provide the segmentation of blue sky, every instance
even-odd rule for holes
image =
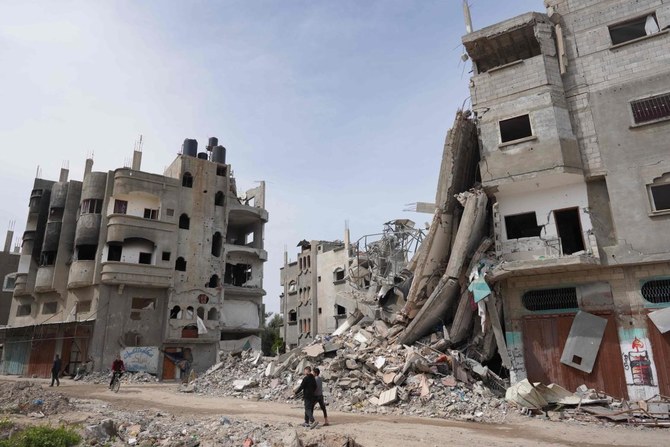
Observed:
[[[345,219],[349,221],[353,239],[380,230],[384,221],[407,216],[422,225],[431,216],[402,212],[405,203],[433,200],[444,139],[456,111],[468,98],[469,63],[462,63],[460,39],[465,30],[460,0],[214,1],[17,2],[0,0],[0,166],[0,232],[14,219],[18,236],[22,234],[27,214],[28,198],[38,164],[43,178],[57,179],[62,164],[69,163],[71,179],[81,179],[86,154],[94,152],[94,170],[113,170],[131,156],[135,139],[144,134],[143,171],[160,172],[172,161],[184,138],[196,138],[203,147],[208,136],[217,136],[226,147],[241,190],[252,188],[256,180],[267,180],[267,207],[270,213],[265,242],[270,257],[265,267],[266,308],[278,311],[279,273],[285,245],[294,259],[299,239],[342,239]],[[475,30],[530,10],[543,11],[543,0],[470,0]]]

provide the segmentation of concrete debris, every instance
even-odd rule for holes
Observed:
[[[127,372],[122,375],[121,380],[121,384],[136,383],[155,383],[159,382],[158,378],[154,375],[143,372]],[[111,370],[104,372],[91,372],[82,377],[82,381],[96,384],[107,383],[111,380]],[[211,369],[215,368],[218,365],[214,365]]]

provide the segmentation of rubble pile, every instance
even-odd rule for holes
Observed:
[[[52,392],[46,392],[45,388],[41,385],[33,382],[21,381],[17,382],[4,382],[0,383],[0,412],[20,414],[41,418],[46,416],[72,410],[72,405],[70,399],[60,394]]]
[[[125,372],[121,378],[121,383],[131,384],[134,383],[156,383],[160,381],[156,376],[143,372]],[[80,379],[84,382],[99,384],[107,382],[108,384],[111,379],[111,371],[104,372],[92,372],[85,375]]]
[[[220,362],[190,384],[182,386],[181,391],[220,396],[232,396],[256,400],[288,401],[294,397],[294,390],[301,382],[304,366],[319,366],[324,383],[324,394],[330,408],[343,411],[365,413],[387,413],[484,421],[500,421],[506,415],[507,405],[500,395],[504,387],[503,381],[487,368],[455,351],[444,353],[436,350],[421,342],[413,346],[388,343],[389,328],[382,320],[357,323],[345,334],[318,340],[307,347],[296,349],[277,358],[266,358],[257,353],[247,351],[233,355],[222,353]],[[423,341],[430,342],[432,337],[427,337]]]

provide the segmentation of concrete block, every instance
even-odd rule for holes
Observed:
[[[386,391],[382,392],[378,399],[378,405],[383,406],[392,404],[397,402],[398,398],[397,387],[394,387]]]

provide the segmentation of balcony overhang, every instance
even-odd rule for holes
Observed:
[[[171,287],[174,270],[171,268],[152,265],[125,263],[112,261],[108,261],[102,264],[102,272],[101,281],[105,284],[138,286],[152,288],[166,288]]]
[[[561,257],[535,260],[509,261],[505,261],[498,265],[486,275],[486,279],[491,282],[495,282],[514,277],[538,275],[579,271],[590,268],[598,268],[601,264],[600,259],[590,255],[577,255],[575,256],[565,256]]]

